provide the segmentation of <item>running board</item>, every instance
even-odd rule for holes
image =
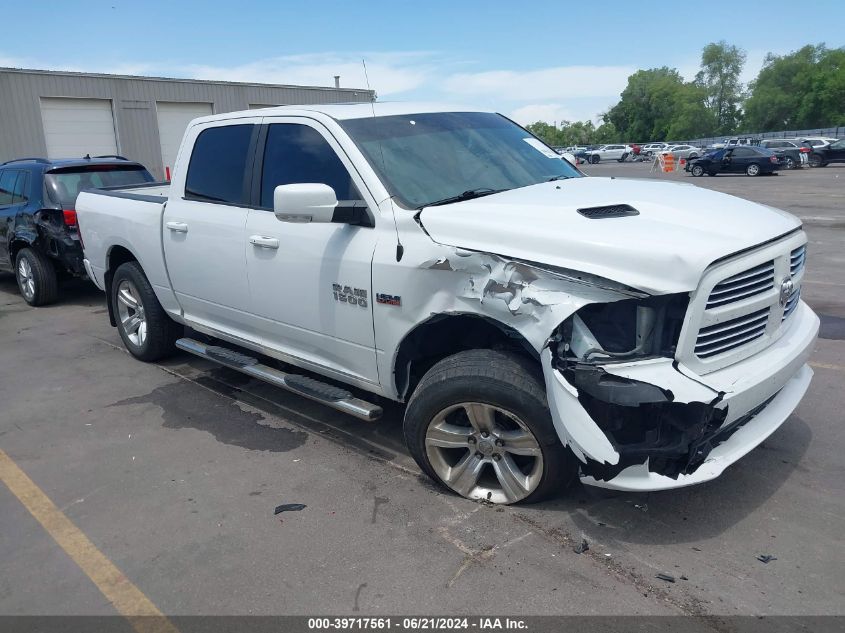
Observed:
[[[258,359],[226,347],[207,345],[190,338],[181,338],[176,341],[177,348],[224,366],[318,402],[365,421],[372,421],[380,418],[383,412],[381,407],[356,398],[348,391],[306,376],[284,372],[259,363]]]

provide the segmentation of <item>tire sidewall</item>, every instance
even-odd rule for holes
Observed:
[[[700,177],[704,175],[704,170],[702,166],[698,165],[694,165],[691,170],[692,175],[696,177]]]
[[[541,399],[530,393],[503,380],[484,375],[467,375],[425,384],[425,378],[410,400],[405,413],[404,431],[406,444],[418,464],[427,475],[446,489],[455,494],[439,477],[429,461],[425,445],[426,432],[434,417],[449,406],[465,402],[476,402],[493,406],[508,411],[521,420],[535,436],[543,451],[543,473],[540,484],[533,492],[516,503],[530,503],[546,496],[553,490],[565,487],[568,481],[565,475],[565,468],[570,465],[569,455],[557,436],[545,396]]]

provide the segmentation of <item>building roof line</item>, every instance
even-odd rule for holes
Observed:
[[[242,82],[219,80],[179,78],[133,75],[126,75],[102,73],[92,73],[77,71],[17,68],[9,67],[0,67],[0,73],[35,74],[57,75],[64,76],[130,80],[221,85],[244,86],[253,87],[310,90],[336,92],[347,92],[364,93],[374,95],[375,91],[364,88],[337,88],[333,86],[308,86],[289,84],[276,84],[252,82]]]

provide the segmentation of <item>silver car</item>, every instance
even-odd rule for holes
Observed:
[[[667,151],[669,152],[677,159],[683,158],[687,160],[691,160],[700,157],[703,153],[702,149],[685,143],[680,145],[676,145],[669,147]]]

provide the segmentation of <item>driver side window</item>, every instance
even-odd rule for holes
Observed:
[[[305,183],[318,183],[325,184],[333,188],[338,200],[360,200],[361,196],[354,184],[348,171],[333,149],[322,135],[312,127],[300,124],[279,123],[269,125],[264,153],[260,201],[261,207],[272,209],[274,190],[278,185]]]

